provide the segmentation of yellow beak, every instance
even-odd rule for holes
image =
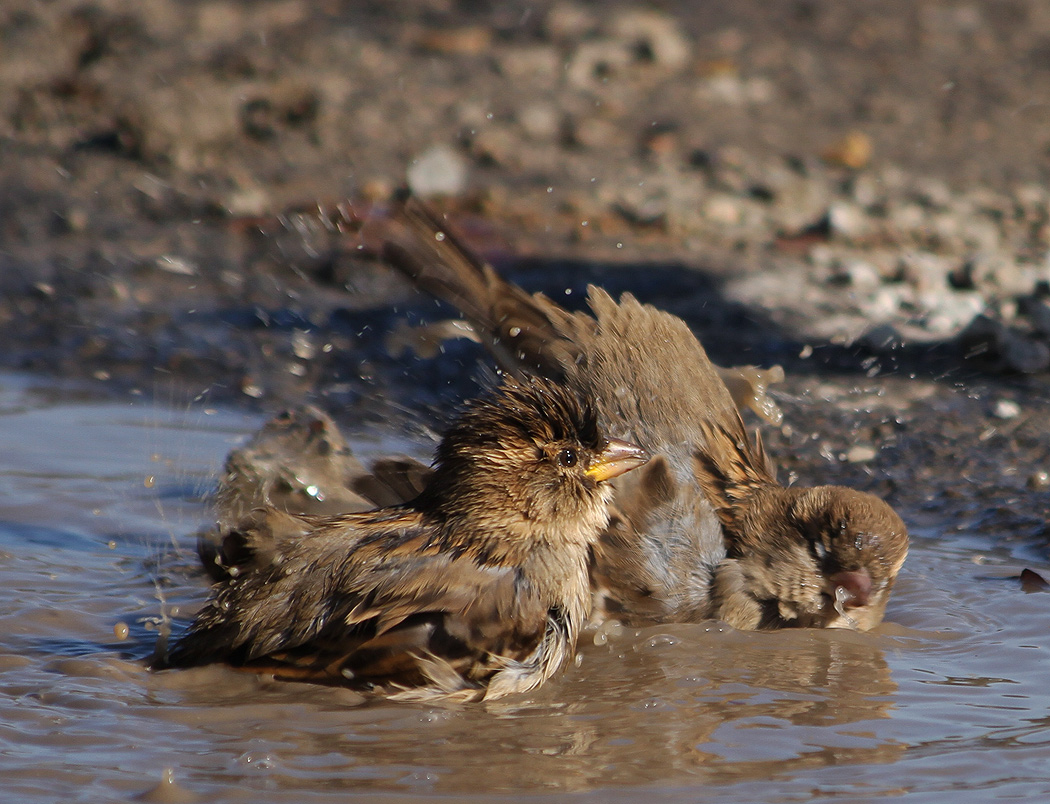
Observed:
[[[649,456],[645,451],[635,445],[628,442],[616,439],[609,439],[604,449],[586,469],[585,474],[589,477],[599,482],[611,479],[623,474],[648,462]]]

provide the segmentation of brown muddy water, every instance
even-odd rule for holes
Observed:
[[[481,801],[797,802],[818,799],[936,801],[1050,800],[1049,594],[1024,594],[1012,576],[1023,566],[1046,572],[1034,552],[999,546],[988,533],[962,533],[943,540],[936,526],[915,529],[914,543],[883,625],[876,633],[828,632],[737,633],[713,624],[605,631],[585,635],[577,665],[534,695],[487,705],[426,705],[383,702],[341,690],[274,682],[220,668],[148,674],[140,660],[152,646],[154,623],[174,606],[186,615],[203,600],[207,587],[194,562],[194,531],[208,519],[203,496],[214,482],[225,454],[261,423],[257,417],[188,400],[175,403],[101,401],[35,379],[0,374],[0,799],[15,802],[173,802]],[[400,446],[377,432],[353,441],[363,458]],[[130,637],[118,639],[121,623],[130,626]],[[918,512],[900,512],[914,524]]]

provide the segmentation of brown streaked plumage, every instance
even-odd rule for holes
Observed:
[[[597,400],[602,425],[613,435],[634,441],[655,456],[645,468],[615,481],[615,505],[610,524],[594,547],[592,574],[598,598],[608,615],[634,621],[676,621],[721,618],[740,628],[847,625],[867,629],[880,622],[891,587],[907,553],[908,535],[902,520],[881,499],[846,488],[795,489],[779,486],[759,441],[751,442],[732,398],[701,345],[683,321],[624,294],[618,303],[598,287],[588,289],[591,314],[567,312],[542,294],[530,294],[504,280],[460,242],[441,219],[410,197],[394,215],[384,252],[385,258],[424,290],[456,306],[506,370],[552,377]]]
[[[609,481],[646,461],[638,447],[602,436],[594,409],[574,393],[543,379],[508,380],[496,394],[470,404],[439,445],[435,467],[422,493],[410,503],[366,512],[329,516],[292,515],[272,508],[260,509],[229,533],[221,549],[227,573],[190,627],[165,656],[155,657],[155,669],[224,662],[285,678],[364,687],[415,689],[411,694],[492,698],[533,689],[559,669],[572,651],[591,604],[587,567],[589,549],[608,520]]]
[[[245,521],[257,508],[270,508],[293,514],[331,514],[364,511],[403,503],[417,497],[430,477],[430,468],[409,457],[392,456],[379,459],[367,470],[355,457],[335,422],[323,411],[312,405],[301,405],[283,411],[266,422],[247,444],[230,452],[212,500],[216,515],[216,525],[198,534],[198,552],[205,570],[217,581],[227,575],[229,558],[222,553],[233,546],[225,536]]]
[[[718,425],[703,421],[699,426],[708,447],[694,453],[694,469],[698,481],[713,504],[725,535],[728,559],[716,568],[712,603],[721,618],[744,629],[796,626],[872,628],[881,622],[892,585],[907,555],[908,539],[904,523],[885,502],[869,494],[843,487],[786,488],[776,483],[758,442],[754,445]]]
[[[246,445],[231,452],[227,458],[215,500],[221,526],[238,522],[258,507],[272,506],[285,511],[316,514],[338,513],[375,507],[367,498],[352,490],[354,481],[369,474],[353,455],[338,427],[326,413],[311,405],[302,405],[282,412],[265,423]]]
[[[255,509],[266,507],[297,514],[330,514],[366,510],[388,503],[379,502],[353,488],[358,482],[375,485],[373,473],[366,471],[353,455],[338,427],[326,413],[309,404],[286,410],[267,421],[248,443],[228,454],[213,501],[216,513],[216,526],[198,534],[198,551],[205,569],[216,581],[226,576],[223,552],[224,535],[243,522]]]

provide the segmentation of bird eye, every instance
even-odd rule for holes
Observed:
[[[568,468],[576,466],[578,462],[578,457],[577,452],[573,449],[567,448],[560,451],[557,456],[557,461],[560,466]]]

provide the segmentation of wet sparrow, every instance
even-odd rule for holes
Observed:
[[[592,604],[587,566],[589,548],[608,521],[609,481],[646,462],[645,454],[632,444],[603,437],[594,408],[577,394],[549,381],[508,379],[497,393],[470,404],[439,445],[434,469],[422,493],[410,503],[366,512],[329,516],[292,515],[270,507],[257,511],[227,535],[222,548],[228,571],[192,624],[166,655],[155,657],[154,668],[190,666],[220,661],[284,678],[392,690],[415,696],[444,695],[488,699],[536,688],[558,670],[570,655]]]
[[[338,427],[326,413],[310,404],[286,410],[266,422],[247,444],[228,454],[215,498],[221,526],[239,522],[256,508],[269,505],[285,511],[315,514],[341,513],[375,507],[368,499],[351,490],[354,480],[369,474],[353,455]]]
[[[682,320],[624,295],[618,303],[598,287],[589,288],[590,314],[568,312],[542,294],[530,294],[503,279],[461,243],[441,219],[410,197],[391,221],[383,256],[424,290],[458,308],[504,368],[522,374],[535,373],[556,379],[597,401],[601,426],[611,435],[637,443],[655,457],[644,469],[616,480],[612,519],[593,549],[592,576],[597,599],[606,614],[633,621],[691,621],[717,617],[745,629],[796,626],[871,628],[882,619],[887,598],[909,548],[906,528],[893,509],[875,497],[842,487],[786,488],[777,483],[760,441],[751,442],[731,395],[697,339]]]
[[[312,405],[303,405],[283,411],[265,423],[249,442],[229,454],[212,500],[216,515],[216,525],[198,535],[198,551],[205,569],[216,581],[226,576],[230,559],[222,553],[234,543],[225,537],[258,508],[271,508],[293,514],[330,514],[355,512],[402,503],[418,495],[430,473],[429,467],[412,460],[393,457],[380,459],[369,471],[357,460],[335,422],[324,412]]]

